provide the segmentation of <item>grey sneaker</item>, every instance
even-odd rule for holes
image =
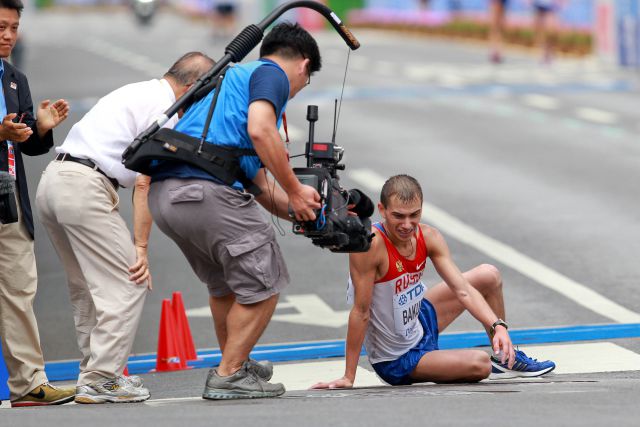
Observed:
[[[136,375],[126,376],[121,376],[127,380],[130,384],[136,388],[140,388],[143,387],[143,382],[142,378]]]
[[[265,381],[253,372],[249,367],[249,362],[245,362],[241,369],[232,375],[227,377],[222,377],[218,375],[215,367],[209,371],[203,395],[203,399],[210,399],[214,400],[223,399],[236,399],[257,398],[276,397],[284,394],[285,390],[284,386],[280,383],[274,384]]]
[[[273,372],[273,364],[269,361],[265,361],[259,362],[255,360],[250,358],[247,363],[247,369],[254,373],[264,381],[268,381],[272,378]]]
[[[84,385],[76,387],[75,403],[97,404],[107,402],[112,403],[120,403],[141,402],[149,399],[150,395],[148,389],[141,387],[135,387],[126,377],[119,377],[115,378],[108,378]]]

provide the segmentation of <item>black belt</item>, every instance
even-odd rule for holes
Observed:
[[[55,159],[57,161],[69,161],[81,164],[88,167],[93,169],[106,177],[112,184],[116,190],[120,187],[119,182],[114,178],[109,177],[106,173],[99,168],[97,166],[94,162],[88,159],[85,159],[74,157],[66,153],[58,153]]]

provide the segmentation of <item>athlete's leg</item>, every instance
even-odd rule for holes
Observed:
[[[476,290],[477,289],[487,302],[496,315],[501,319],[505,319],[505,310],[502,289],[502,279],[499,270],[491,264],[482,264],[462,274]],[[465,309],[446,283],[441,282],[436,285],[427,291],[425,298],[429,300],[435,307],[438,321],[438,329],[440,333],[455,320]]]
[[[267,299],[253,304],[241,304],[235,301],[228,313],[226,326],[227,332],[227,337],[225,345],[225,350],[218,371],[219,376],[228,376],[239,370],[248,359],[250,353],[267,326],[275,309],[278,299],[278,295],[273,295]]]
[[[222,297],[217,297],[209,296],[209,303],[214,325],[216,335],[221,351],[224,352],[228,334],[227,327],[227,317],[235,300],[235,294],[230,294]]]
[[[491,371],[491,366],[489,356],[486,352],[479,350],[434,350],[423,355],[418,364],[411,374],[411,378],[418,382],[432,382],[441,383],[464,382],[476,382],[488,377]]]

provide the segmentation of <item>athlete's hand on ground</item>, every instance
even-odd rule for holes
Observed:
[[[9,140],[15,142],[24,142],[33,134],[33,130],[24,123],[17,123],[12,121],[17,117],[17,113],[9,113],[2,119],[2,123],[0,125],[0,140]]]
[[[349,388],[353,388],[353,382],[345,377],[329,382],[320,382],[313,385],[310,389],[330,389]]]
[[[288,195],[290,204],[295,216],[296,220],[301,221],[311,221],[316,219],[314,209],[318,209],[321,207],[320,203],[320,196],[314,188],[310,186],[301,184],[298,188],[296,192]]]
[[[492,347],[495,355],[499,357],[501,363],[505,364],[505,361],[509,361],[507,367],[511,370],[515,362],[515,353],[514,348],[506,328],[498,326],[495,331],[494,336],[492,340]]]
[[[136,255],[137,259],[136,263],[129,268],[129,272],[132,273],[129,277],[129,279],[139,285],[147,282],[147,286],[150,291],[152,288],[152,278],[150,273],[146,247],[142,247],[136,246]]]

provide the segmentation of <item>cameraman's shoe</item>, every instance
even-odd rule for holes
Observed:
[[[35,388],[26,395],[10,403],[12,407],[42,406],[53,405],[58,405],[70,402],[74,399],[75,392],[74,388],[60,388],[53,386],[48,383],[45,383]]]
[[[269,381],[272,377],[273,373],[273,365],[270,361],[265,361],[259,362],[255,360],[250,358],[247,363],[247,369],[251,372],[255,373],[258,377],[265,381]]]
[[[255,372],[251,370],[249,362],[245,362],[240,370],[229,376],[225,377],[219,376],[215,368],[213,368],[209,371],[203,395],[203,399],[210,399],[214,400],[225,399],[236,399],[259,398],[276,397],[284,394],[285,390],[284,386],[280,383],[276,384],[269,383],[258,376]]]
[[[123,403],[142,402],[150,398],[149,390],[143,387],[137,387],[126,377],[121,376],[114,378],[107,378],[77,387],[75,401],[77,403],[90,404],[113,403]]]

